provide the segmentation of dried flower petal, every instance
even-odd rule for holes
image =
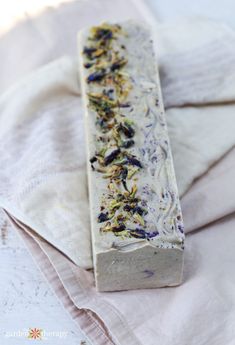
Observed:
[[[104,158],[104,165],[106,166],[112,162],[117,158],[121,151],[119,148],[117,149],[116,149],[109,154],[109,155]]]

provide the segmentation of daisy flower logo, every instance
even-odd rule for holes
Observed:
[[[42,339],[42,334],[43,330],[42,329],[34,328],[30,328],[28,332],[28,337],[29,339],[40,340]]]

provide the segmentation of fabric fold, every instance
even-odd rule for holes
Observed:
[[[234,112],[235,108],[234,33],[225,27],[210,21],[197,20],[178,23],[177,27],[156,25],[156,35],[163,94],[172,149],[187,234],[184,281],[181,287],[107,293],[98,293],[95,288],[92,270],[88,204],[83,120],[76,61],[68,57],[64,57],[42,68],[12,88],[0,97],[0,206],[6,211],[60,300],[73,318],[95,344],[142,345],[155,345],[188,344],[197,345],[211,342],[215,344],[232,343],[234,336],[234,306],[231,302],[234,297],[234,235],[230,228],[235,225],[233,214],[235,210],[234,195],[232,186],[234,178],[235,130]],[[229,214],[231,218],[224,222],[214,222]],[[214,221],[213,227],[201,228]],[[200,228],[204,231],[192,232]],[[212,327],[207,327],[209,320]]]
[[[3,168],[0,172],[0,205],[17,219],[28,226],[81,267],[88,268],[92,267],[86,173],[86,156],[85,152],[83,114],[78,79],[76,59],[64,57],[40,69],[1,96],[0,101],[0,163]],[[235,44],[234,34],[225,27],[212,22],[198,20],[191,23],[187,21],[178,25],[174,31],[165,25],[157,26],[156,40],[158,44],[157,50],[161,69],[166,71],[160,76],[163,87],[163,96],[167,106],[166,113],[179,191],[181,196],[185,195],[195,179],[202,175],[235,145],[235,122],[233,118],[235,107],[233,103],[225,105],[217,104],[202,106],[202,95],[206,93],[208,86],[205,80],[213,82],[214,98],[210,100],[214,102],[220,97],[220,90],[215,88],[219,81],[227,77],[227,65],[232,69],[230,55]],[[217,75],[213,74],[213,70],[204,66],[204,61],[214,53],[215,43],[220,44],[228,36],[224,59],[217,61]],[[227,212],[225,207],[213,213],[209,219],[216,219]],[[185,91],[196,106],[186,106],[188,99],[184,98]],[[232,99],[232,79],[227,92],[228,99]],[[197,47],[200,60],[197,54],[193,60],[194,51]],[[193,228],[191,224],[188,228],[186,220],[186,232]],[[198,92],[192,90],[198,82]],[[187,75],[185,84],[181,73]],[[210,199],[204,207],[209,208]],[[200,226],[205,224],[202,216]],[[192,63],[195,67],[195,74],[192,70]],[[181,34],[180,40],[176,33]],[[231,214],[231,207],[227,210]],[[206,39],[202,37],[207,33]],[[204,73],[199,73],[201,68]],[[226,94],[225,88],[222,94]],[[208,102],[209,98],[203,100]]]
[[[139,345],[143,344],[154,345],[158,344],[169,345],[173,342],[177,345],[186,344],[193,338],[192,344],[201,344],[212,341],[216,344],[229,343],[233,340],[235,335],[233,326],[234,320],[234,288],[235,284],[233,272],[234,262],[233,248],[234,234],[230,230],[234,223],[234,216],[225,222],[221,222],[196,234],[188,235],[184,279],[183,284],[179,287],[144,290],[138,290],[107,293],[97,293],[94,286],[92,274],[78,267],[59,254],[54,248],[29,234],[27,228],[16,225],[16,227],[53,289],[73,318],[87,335],[93,344]],[[205,327],[206,320],[213,320],[211,327]],[[222,326],[218,332],[218,325]],[[199,332],[194,332],[196,327]],[[223,260],[219,259],[223,254]],[[224,282],[219,281],[223,277]]]
[[[97,293],[95,288],[93,272],[82,269],[77,266],[64,256],[61,255],[57,250],[40,238],[29,229],[8,214],[9,219],[16,227],[20,236],[22,237],[32,254],[37,260],[37,263],[57,294],[60,289],[64,290],[65,294],[61,293],[62,303],[68,303],[67,308],[72,317],[76,312],[73,307],[75,306],[82,316],[80,321],[80,315],[78,318],[81,328],[85,327],[87,334],[91,339],[95,337],[95,343],[104,345],[108,341],[112,344],[125,344],[126,341],[131,345],[141,345],[141,344],[127,325],[123,317],[118,310],[112,306],[103,298],[101,293]],[[85,317],[92,319],[91,323],[85,323]]]
[[[183,211],[186,233],[196,230],[206,225],[216,221],[234,213],[235,212],[234,207],[235,204],[234,199],[234,191],[233,182],[235,179],[235,147],[229,151],[229,152],[220,162],[214,165],[204,176],[197,180],[186,195],[182,198],[181,203]]]

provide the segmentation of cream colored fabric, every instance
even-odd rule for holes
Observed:
[[[89,219],[86,182],[84,134],[82,117],[81,102],[78,89],[75,64],[69,59],[64,58],[43,68],[10,91],[2,96],[0,103],[0,155],[1,167],[0,176],[1,186],[0,199],[1,206],[67,255],[75,262],[83,267],[92,267],[90,248]]]
[[[33,13],[25,10],[24,19],[15,23],[11,30],[3,34],[0,33],[0,54],[1,58],[0,71],[0,91],[1,93],[8,87],[25,76],[36,68],[56,59],[61,56],[66,55],[74,56],[77,51],[76,39],[77,31],[84,27],[97,24],[103,21],[117,21],[129,19],[131,17],[140,20],[146,17],[148,22],[152,19],[152,14],[145,4],[145,0],[115,0],[115,6],[113,1],[107,0],[71,0],[65,1],[61,0],[57,0],[58,7],[44,6],[40,2],[41,11],[36,13],[35,7]],[[25,4],[19,4],[15,10],[17,13],[21,6],[27,6],[28,2],[32,6],[31,1],[25,1]]]
[[[114,344],[123,345],[179,345],[228,344],[233,344],[235,333],[234,325],[235,305],[234,247],[235,234],[232,230],[235,225],[234,202],[233,190],[231,184],[235,177],[234,163],[235,159],[235,148],[217,164],[197,182],[182,200],[182,204],[185,220],[190,230],[197,229],[201,226],[201,219],[208,223],[214,220],[215,212],[222,219],[187,236],[185,255],[184,280],[182,285],[178,287],[147,290],[125,291],[113,293],[97,293],[95,289],[93,274],[78,267],[67,259],[51,246],[37,236],[29,229],[21,224],[16,224],[16,228],[23,239],[60,300],[73,318],[85,332],[94,345]],[[234,213],[229,217],[223,217],[229,211]]]
[[[28,246],[33,256],[59,298],[74,319],[88,335],[94,345],[114,344],[119,345],[200,345],[213,343],[213,345],[234,344],[234,230],[234,217],[187,235],[184,277],[183,285],[175,288],[96,294],[92,272],[81,268],[91,267],[88,206],[86,181],[84,136],[80,95],[77,81],[76,60],[67,57],[56,61],[44,67],[13,87],[0,98],[0,205],[5,208]],[[169,25],[156,27],[157,46],[164,100],[167,108],[167,117],[179,188],[182,196],[182,206],[187,233],[234,212],[234,149],[224,158],[225,153],[234,146],[234,33],[222,25],[210,21],[192,20]],[[75,2],[55,12],[48,11],[43,15],[20,25],[1,40],[1,89],[37,66],[56,58],[63,52],[75,55],[76,50],[75,35],[79,28],[104,18],[117,19],[151,17],[141,7],[137,10],[133,3],[120,0],[116,2],[91,0]],[[189,187],[201,174],[205,174],[187,191]],[[218,161],[217,166],[205,172]]]
[[[77,72],[76,60],[65,57],[42,68],[1,96],[0,103],[0,164],[2,168],[0,172],[0,204],[13,216],[36,232],[66,255],[79,266],[87,268],[92,267],[90,241],[88,203],[87,196],[83,119]],[[174,32],[165,26],[159,26],[157,37],[163,94],[167,107],[167,117],[179,189],[182,196],[195,178],[206,172],[211,165],[222,157],[235,143],[234,104],[225,105],[219,104],[221,84],[229,85],[228,94],[223,90],[224,99],[232,101],[232,85],[233,67],[230,56],[235,42],[233,32],[223,27],[215,29],[218,25],[210,22],[201,21],[192,23],[185,22],[175,28]],[[190,51],[190,41],[200,42],[199,28],[201,28],[201,38],[207,32],[207,43],[204,38],[194,61],[194,48]],[[206,103],[213,101],[213,105],[202,106],[204,90],[206,96],[208,82],[213,93],[205,99]],[[182,102],[189,103],[190,88],[195,89],[192,93],[192,102],[194,106],[182,106]],[[225,56],[221,60],[221,53],[216,47],[222,45],[226,39],[226,44],[223,51]],[[209,56],[213,56],[214,65],[203,65]],[[180,61],[186,48],[188,60]],[[175,39],[178,31],[184,44]],[[198,29],[194,35],[196,24]],[[216,68],[217,74],[212,73]]]
[[[195,177],[202,175],[214,162],[220,159],[221,155],[234,145],[235,108],[233,103],[235,99],[235,44],[235,32],[224,25],[214,22],[191,18],[167,26],[155,25],[156,49],[159,53],[159,59],[164,102],[167,111],[169,130],[172,143],[172,147],[178,184],[181,195],[187,191]]]

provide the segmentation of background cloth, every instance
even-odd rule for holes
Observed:
[[[92,268],[89,224],[83,118],[76,58],[64,57],[42,68],[6,92],[0,99],[0,164],[3,168],[0,172],[1,189],[0,194],[0,205],[20,221],[28,226],[61,251],[80,267]],[[175,28],[160,26],[156,29],[156,48],[159,58],[163,95],[166,106],[166,113],[179,191],[181,196],[188,190],[194,180],[203,174],[217,161],[235,145],[235,129],[233,95],[235,80],[234,66],[235,50],[235,36],[232,31],[212,22],[200,21],[190,22],[186,21]],[[232,199],[226,199],[222,215],[220,210],[212,208],[209,202],[204,207],[210,215],[210,220],[215,220],[226,214],[234,206]],[[196,227],[190,224],[190,216],[185,215],[186,233]],[[208,217],[202,217],[198,211],[201,226],[208,222]],[[217,47],[224,45],[223,57]],[[195,203],[191,209],[196,214]]]
[[[235,203],[232,186],[234,179],[234,101],[235,71],[234,67],[235,37],[233,32],[226,27],[210,21],[194,20],[179,23],[175,26],[156,26],[155,31],[163,94],[179,189],[182,200],[183,212],[187,233],[230,214],[230,219],[187,236],[184,281],[181,287],[111,293],[99,293],[95,291],[92,272],[83,269],[93,267],[90,252],[89,220],[86,181],[84,135],[79,83],[76,68],[76,59],[65,57],[49,64],[8,90],[0,99],[0,204],[5,209],[29,247],[39,265],[65,306],[94,342],[98,344],[156,344],[156,338],[162,344],[194,344],[200,344],[213,339],[213,344],[232,344],[234,337],[234,256],[233,252],[234,234],[231,230]],[[133,316],[133,307],[138,304],[138,310]],[[191,188],[193,182],[204,174]]]

